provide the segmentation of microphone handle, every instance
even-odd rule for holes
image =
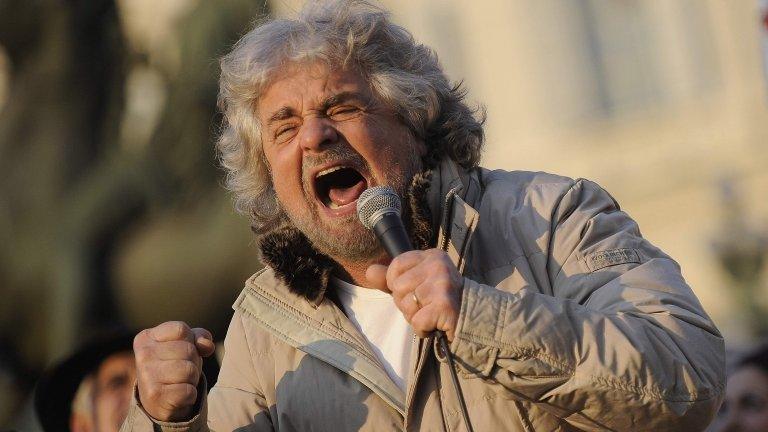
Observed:
[[[373,226],[373,230],[378,239],[391,258],[393,258],[413,249],[401,219],[397,213],[391,212],[383,215]]]

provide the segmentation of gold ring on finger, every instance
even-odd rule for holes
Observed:
[[[418,298],[415,292],[415,291],[411,293],[412,295],[412,297],[416,305],[419,309],[422,307]]]

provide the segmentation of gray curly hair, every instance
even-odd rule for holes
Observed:
[[[447,156],[468,169],[478,165],[484,137],[483,131],[484,111],[471,108],[465,103],[466,93],[460,83],[452,85],[445,75],[433,50],[417,42],[407,30],[391,22],[388,12],[365,1],[357,0],[336,0],[319,2],[309,1],[295,19],[278,19],[261,22],[237,42],[231,52],[221,59],[219,106],[223,114],[222,130],[217,143],[219,159],[226,172],[225,185],[234,195],[236,210],[250,217],[254,233],[263,234],[286,220],[274,192],[268,166],[262,150],[261,127],[256,115],[256,108],[261,94],[275,78],[274,73],[290,61],[296,63],[322,61],[330,67],[340,69],[353,68],[361,73],[379,99],[391,108],[416,137],[425,142],[429,151],[423,159],[425,168],[433,167],[442,158]]]

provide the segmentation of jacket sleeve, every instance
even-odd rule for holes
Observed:
[[[202,387],[199,412],[190,420],[185,422],[163,422],[152,419],[140,405],[136,391],[126,419],[119,432],[207,432],[211,431],[266,432],[274,430],[266,401],[261,393],[257,384],[240,312],[235,312],[226,336],[224,345],[225,353],[217,382],[206,397],[204,381]]]
[[[594,183],[579,179],[564,193],[553,210],[549,246],[539,270],[539,286],[525,285],[512,294],[465,278],[459,321],[451,350],[465,371],[504,386],[512,396],[525,399],[583,430],[640,430],[673,431],[703,430],[715,413],[723,397],[724,383],[724,343],[722,337],[682,277],[677,263],[642,238],[636,224],[607,193]]]

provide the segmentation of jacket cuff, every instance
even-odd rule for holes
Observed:
[[[198,393],[198,398],[193,409],[194,416],[190,420],[181,422],[169,422],[156,420],[150,415],[146,411],[142,406],[138,394],[138,388],[134,384],[134,392],[130,407],[126,418],[120,431],[123,432],[142,432],[146,431],[159,432],[202,432],[207,431],[207,383],[205,377],[201,375],[201,379],[197,389]],[[152,429],[141,427],[145,424]]]
[[[486,377],[490,375],[496,362],[500,350],[488,342],[500,339],[503,327],[506,298],[502,292],[494,288],[480,284],[467,278],[464,278],[461,306],[454,338],[450,348],[457,362],[466,373]]]

